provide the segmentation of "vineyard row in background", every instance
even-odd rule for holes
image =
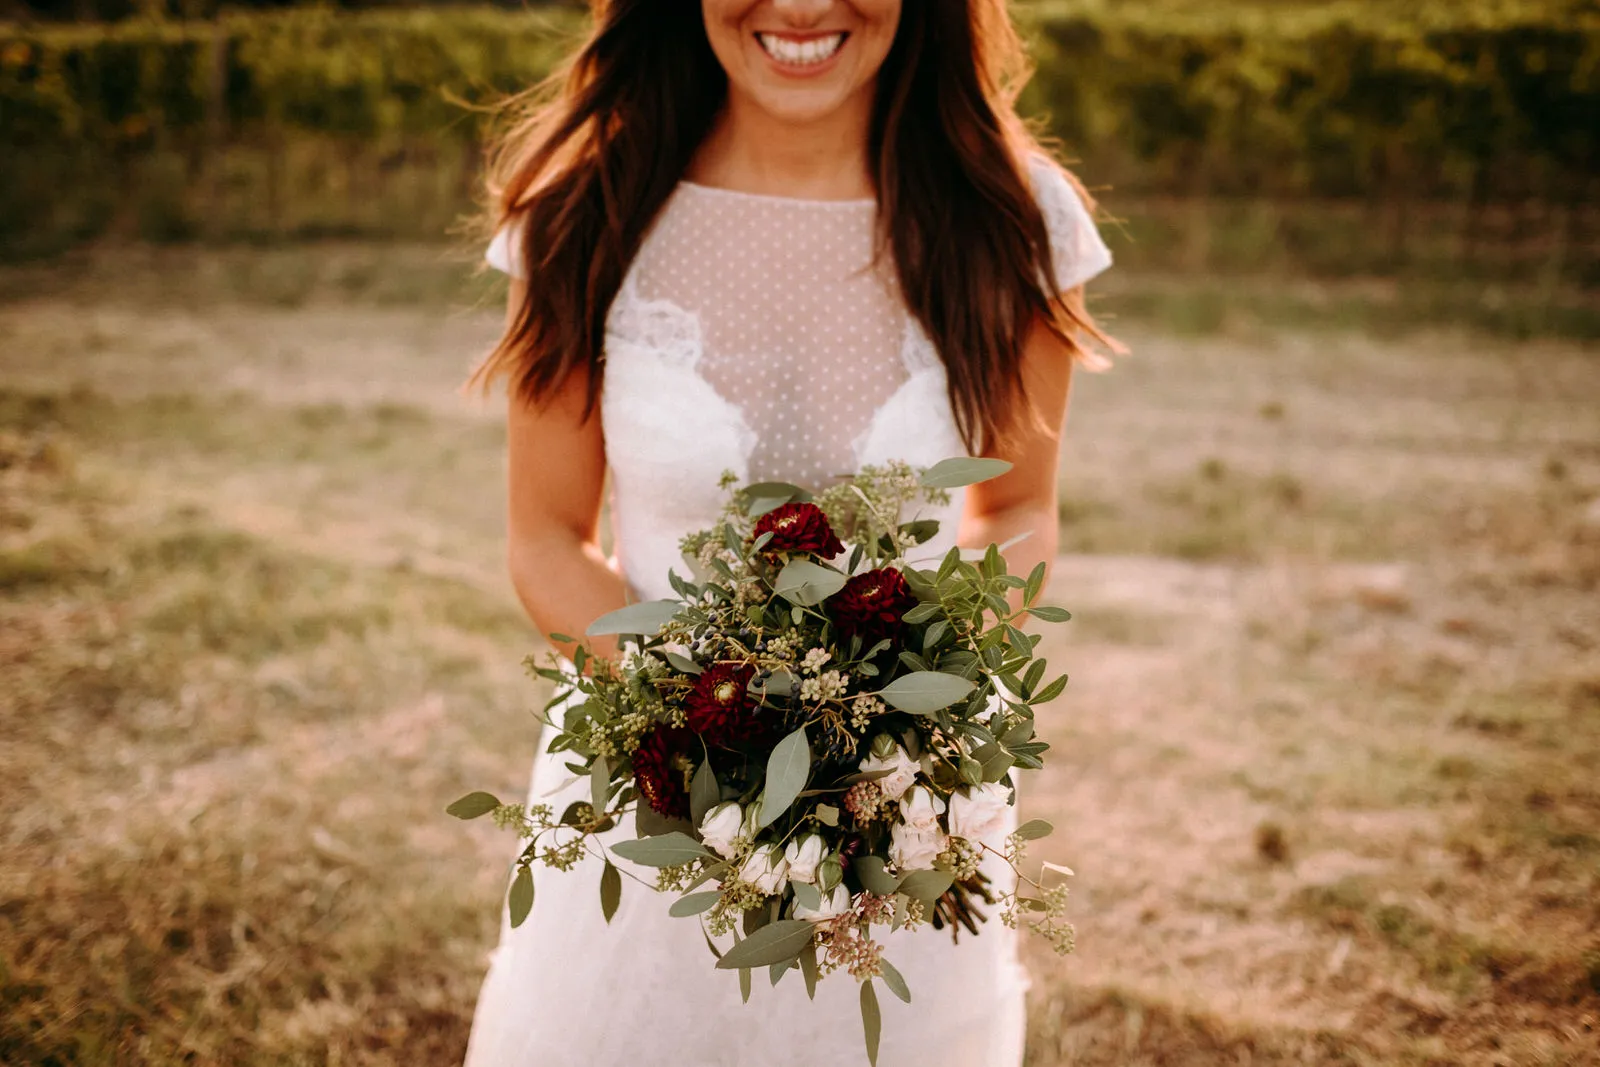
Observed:
[[[1592,3],[1516,0],[1474,6],[1423,1],[1377,18],[1370,3],[1276,9],[1042,4],[1021,11],[1038,69],[1023,110],[1042,117],[1116,215],[1154,204],[1140,252],[1183,266],[1274,267],[1285,253],[1344,271],[1409,262],[1472,265],[1485,247],[1513,278],[1535,270],[1584,287],[1599,284],[1595,207],[1600,200],[1600,10]],[[0,172],[0,252],[36,255],[109,232],[154,237],[268,238],[328,234],[418,237],[441,232],[473,203],[488,105],[543,78],[580,28],[569,14],[458,8],[343,13],[319,8],[230,15],[213,22],[127,22],[109,25],[0,26],[0,135],[11,159]],[[1345,255],[1354,223],[1362,250]]]

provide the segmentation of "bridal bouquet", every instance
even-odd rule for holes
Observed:
[[[919,472],[901,463],[870,469],[817,495],[781,482],[734,488],[718,525],[683,539],[692,580],[670,574],[677,598],[633,604],[595,621],[588,635],[627,635],[619,664],[577,653],[531,670],[556,684],[564,719],[550,722],[550,751],[569,754],[568,769],[589,781],[589,799],[566,806],[504,804],[488,793],[470,793],[448,809],[462,819],[489,814],[527,839],[510,890],[511,922],[520,925],[533,905],[533,863],[569,870],[588,852],[604,857],[599,899],[608,921],[618,905],[623,875],[612,856],[658,870],[654,890],[678,894],[669,914],[700,919],[718,968],[737,971],[747,999],[754,968],[769,968],[772,984],[796,969],[813,995],[818,978],[843,970],[859,980],[868,1055],[875,1063],[880,1023],[874,979],[908,1002],[908,986],[873,936],[875,926],[977,931],[988,905],[1008,927],[1024,922],[1066,953],[1074,947],[1064,884],[1048,887],[1022,873],[1027,842],[1052,832],[1040,819],[1004,833],[1015,768],[1040,768],[1047,745],[1035,736],[1034,710],[1063,692],[1066,676],[1049,679],[1022,620],[1066,621],[1067,611],[1038,604],[1045,566],[1024,577],[1009,574],[997,546],[971,561],[953,547],[933,568],[914,567],[907,557],[937,532],[935,521],[901,518],[912,502],[948,503],[948,490],[1005,472],[1001,461],[959,457]],[[1014,886],[996,887],[979,868],[993,854],[1018,875]],[[632,812],[638,837],[605,844],[597,837]]]

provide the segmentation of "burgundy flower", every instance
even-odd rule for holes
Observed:
[[[633,757],[634,773],[639,793],[654,810],[666,817],[688,818],[691,812],[685,772],[686,760],[692,740],[690,732],[679,727],[657,726],[641,738],[641,742]]]
[[[755,701],[746,690],[755,672],[753,664],[714,664],[699,675],[684,705],[687,724],[711,745],[725,745],[734,741],[750,739],[759,731],[759,721],[754,711]]]
[[[828,610],[837,629],[846,638],[860,636],[868,648],[883,639],[897,639],[902,629],[902,616],[919,603],[899,570],[891,566],[860,573],[850,578],[841,590],[826,601]]]
[[[761,516],[754,527],[752,540],[770,532],[774,535],[763,548],[763,553],[811,553],[830,558],[842,552],[844,547],[832,529],[823,510],[813,503],[799,502],[783,505]]]

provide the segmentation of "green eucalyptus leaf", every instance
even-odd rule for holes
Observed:
[[[1042,590],[1047,570],[1045,562],[1041,561],[1035,565],[1027,579],[1024,588],[1024,603],[1031,606]]]
[[[1053,700],[1063,692],[1068,682],[1068,675],[1062,675],[1051,682],[1042,690],[1038,692],[1029,700],[1030,704],[1035,706],[1045,704]]]
[[[951,872],[935,870],[918,870],[905,874],[898,887],[898,891],[912,898],[931,904],[946,892],[954,884],[954,876]]]
[[[1033,721],[1028,718],[1023,718],[1007,729],[1001,740],[1002,744],[1009,748],[1027,742],[1034,736],[1035,728]]]
[[[809,945],[800,955],[798,960],[805,982],[808,998],[814,1000],[816,987],[820,974],[815,945]]]
[[[881,1034],[881,1013],[871,978],[861,985],[860,1004],[865,1042],[870,1066],[876,1067]]]
[[[636,837],[643,839],[662,836],[674,832],[692,836],[696,827],[686,819],[670,817],[657,812],[647,804],[639,804],[635,812],[635,825]]]
[[[1047,661],[1041,658],[1033,661],[1028,668],[1022,680],[1021,694],[1025,699],[1030,697],[1042,679],[1047,667]]]
[[[928,671],[932,669],[931,664],[924,658],[909,650],[902,650],[898,657],[899,661],[912,671]]]
[[[680,672],[692,675],[699,675],[703,672],[703,668],[691,659],[675,652],[668,651],[663,653],[666,662]]]
[[[446,813],[463,820],[471,820],[487,814],[500,806],[500,801],[492,794],[482,791],[475,791],[460,798],[446,808]]]
[[[1012,464],[1003,460],[974,457],[954,457],[937,462],[923,473],[921,483],[924,487],[949,489],[975,484],[1004,474],[1012,468]]]
[[[795,960],[815,938],[816,927],[806,920],[778,920],[762,927],[730,948],[716,965],[719,969],[736,969],[770,965]]]
[[[1053,825],[1048,821],[1041,819],[1035,819],[1024,823],[1015,830],[1014,834],[1024,840],[1036,840],[1047,836],[1053,832]]]
[[[1025,654],[1031,654],[1033,644],[1028,635],[1015,626],[1008,623],[1005,627],[1008,643],[1016,650]]]
[[[669,916],[682,918],[697,915],[709,910],[721,899],[721,890],[714,890],[688,894],[673,902],[669,909]]]
[[[614,853],[632,862],[651,867],[666,867],[677,866],[712,855],[705,847],[684,833],[673,832],[667,834],[617,842],[610,847]]]
[[[531,870],[528,866],[520,866],[510,888],[508,899],[510,922],[513,928],[520,927],[530,913],[535,894],[534,882]]]
[[[879,896],[887,897],[893,895],[900,887],[901,878],[887,872],[884,860],[880,857],[873,855],[856,856],[851,862],[851,867],[864,890]]]
[[[677,600],[653,600],[633,604],[598,617],[584,632],[591,637],[598,636],[628,634],[644,636],[653,636],[672,618],[682,606]]]
[[[899,525],[899,531],[916,545],[924,544],[935,536],[939,529],[939,521],[930,519],[918,519]]]
[[[764,680],[758,677],[752,678],[748,688],[753,693],[771,696],[790,696],[797,687],[794,675],[788,671],[780,668],[775,670],[771,676]]]
[[[744,968],[739,970],[739,979],[742,1002],[748,1004],[751,993],[752,977],[750,968]]]
[[[777,744],[768,758],[766,780],[757,827],[762,828],[769,826],[788,810],[805,786],[812,760],[804,726],[800,726]]]
[[[773,592],[798,608],[815,606],[844,587],[848,579],[840,572],[805,559],[791,559],[783,568],[774,581]]]
[[[783,502],[809,502],[813,500],[813,495],[801,486],[781,481],[769,481],[749,484],[740,490],[747,498],[760,497],[774,497],[781,498]]]
[[[1071,613],[1063,608],[1040,605],[1029,608],[1027,613],[1045,622],[1065,622],[1071,619]]]
[[[813,911],[819,911],[822,906],[822,897],[820,891],[813,885],[801,882],[791,882],[790,887],[797,905]]]
[[[930,715],[968,696],[974,688],[974,684],[967,679],[937,671],[917,671],[901,676],[877,692],[878,696],[896,709],[918,715]]]
[[[589,773],[591,796],[591,802],[597,814],[605,810],[610,786],[610,769],[605,756],[600,755],[595,757]]]
[[[974,758],[980,762],[983,782],[997,782],[1004,778],[1016,761],[1011,753],[998,743],[992,743],[983,746],[974,752]]]
[[[978,760],[970,756],[964,756],[960,759],[958,768],[961,779],[968,784],[974,786],[982,784],[983,778],[983,766]]]
[[[613,864],[607,861],[602,872],[600,883],[600,896],[603,915],[608,925],[618,909],[622,887],[620,872]]]
[[[787,961],[782,963],[777,963],[770,965],[769,970],[770,986],[776,987],[790,968],[796,965],[794,961]]]
[[[820,804],[815,808],[813,813],[822,824],[831,827],[838,827],[840,812],[838,808],[832,805]]]
[[[880,958],[879,962],[881,971],[881,976],[886,986],[900,999],[905,1003],[911,1003],[911,994],[905,979],[895,967],[885,959]]]
[[[756,519],[790,502],[785,497],[770,496],[763,496],[752,499],[747,509],[748,518]],[[764,539],[770,541],[772,530],[761,535]],[[753,546],[753,551],[760,551],[759,547]],[[763,543],[760,547],[765,547]]]
[[[901,618],[905,623],[913,625],[923,623],[937,616],[942,611],[942,605],[937,602],[925,602],[917,605],[906,612]]]
[[[691,780],[690,796],[691,820],[694,826],[698,827],[702,821],[706,812],[721,801],[720,786],[708,759],[700,763]]]

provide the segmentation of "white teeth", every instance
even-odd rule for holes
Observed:
[[[812,65],[830,59],[844,41],[844,33],[836,33],[824,37],[798,41],[772,34],[757,34],[758,40],[766,52],[780,62],[791,65]]]

